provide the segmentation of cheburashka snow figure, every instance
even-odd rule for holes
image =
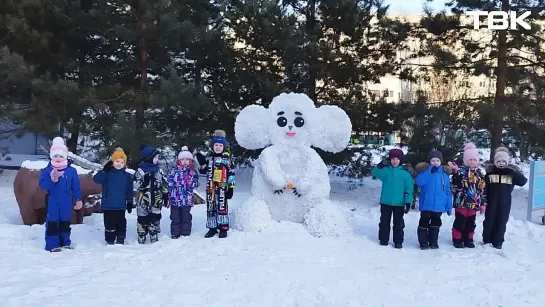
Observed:
[[[319,155],[311,146],[335,153],[345,149],[350,139],[352,126],[349,118],[345,112],[336,106],[327,105],[316,108],[313,101],[307,96],[303,94],[290,93],[277,96],[272,101],[268,109],[258,105],[252,105],[244,108],[236,118],[235,127],[235,137],[240,146],[252,150],[264,148],[254,165],[251,195],[245,202],[236,207],[233,213],[235,227],[244,231],[260,231],[270,226],[272,220],[303,223],[310,233],[315,236],[340,235],[348,233],[350,229],[340,209],[329,200],[330,184],[327,167]]]
[[[39,180],[39,187],[47,192],[46,201],[46,206],[47,214],[46,218],[45,249],[51,252],[58,252],[62,250],[61,248],[71,248],[71,230],[70,223],[74,199],[76,201],[74,209],[79,210],[83,208],[79,178],[75,168],[71,167],[71,163],[67,160],[68,156],[68,150],[61,137],[56,137],[53,141],[50,150],[50,156],[51,160],[48,166],[42,170]]]
[[[487,166],[485,180],[487,189],[487,200],[488,204],[483,225],[483,243],[487,244],[491,243],[495,248],[501,249],[503,244],[506,227],[510,214],[512,198],[512,192],[515,185],[520,186],[524,186],[528,179],[523,175],[517,166],[509,164],[510,160],[508,148],[500,147],[495,150],[494,165]]]
[[[207,219],[206,226],[209,230],[205,235],[206,238],[214,237],[219,231],[219,238],[226,238],[229,227],[229,220],[228,199],[232,199],[235,183],[235,175],[230,153],[227,149],[226,133],[222,130],[216,130],[210,144],[212,152],[208,156],[205,164],[201,165],[201,173],[206,174],[207,179],[206,188]]]
[[[158,241],[158,236],[161,232],[160,223],[162,215],[161,214],[162,206],[168,207],[168,184],[166,175],[163,170],[159,167],[159,153],[157,149],[150,146],[140,145],[140,162],[134,176],[133,188],[137,195],[136,205],[137,211],[137,225],[138,243],[144,244],[148,233],[152,244]]]

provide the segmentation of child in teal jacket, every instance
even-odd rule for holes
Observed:
[[[388,245],[390,234],[390,224],[393,216],[393,240],[395,248],[401,249],[404,239],[404,214],[408,214],[413,198],[414,186],[414,182],[411,174],[400,165],[404,157],[404,153],[399,149],[394,148],[389,151],[389,160],[381,162],[373,168],[372,175],[382,181],[382,186],[380,202],[381,208],[381,213],[379,227],[379,240],[381,245],[386,246]]]

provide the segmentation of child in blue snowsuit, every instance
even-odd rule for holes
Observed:
[[[419,203],[420,215],[419,225],[417,231],[418,239],[421,249],[425,250],[430,248],[435,249],[439,248],[438,243],[438,237],[440,228],[442,224],[441,217],[442,213],[446,213],[450,216],[452,212],[453,202],[449,175],[451,171],[449,166],[441,166],[443,159],[442,153],[438,151],[431,151],[428,155],[429,164],[425,162],[417,164],[416,169],[418,174],[415,180],[416,185],[420,187]]]
[[[61,248],[71,248],[71,230],[70,226],[72,209],[80,210],[83,206],[79,179],[76,169],[72,167],[67,159],[68,155],[68,150],[61,137],[56,137],[53,141],[50,151],[50,156],[51,160],[47,167],[41,170],[41,174],[39,180],[39,187],[47,192],[46,207],[46,217],[45,250],[52,252],[58,252],[62,250]],[[74,206],[73,201],[76,201]]]
[[[181,236],[190,236],[192,228],[192,220],[191,209],[194,205],[194,189],[198,187],[199,182],[198,167],[192,153],[184,146],[178,155],[177,166],[171,172],[168,178],[168,188],[171,211],[171,239],[177,239]]]
[[[102,194],[101,209],[103,212],[103,216],[105,231],[105,240],[108,245],[118,244],[123,245],[125,241],[126,235],[127,221],[125,217],[125,209],[130,215],[133,207],[133,193],[132,176],[126,170],[127,157],[122,148],[116,148],[109,161],[100,172],[94,175],[93,180],[98,184],[102,184]]]

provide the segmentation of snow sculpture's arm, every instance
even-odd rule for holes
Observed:
[[[273,190],[280,190],[284,188],[287,183],[285,176],[281,170],[282,170],[277,152],[274,145],[264,149],[261,154],[258,160],[258,166],[262,172],[263,178],[267,183],[271,185]]]
[[[306,162],[301,169],[300,177],[299,182],[295,182],[295,187],[300,194],[304,195],[308,195],[310,192],[310,190],[314,190],[325,191],[329,192],[329,181],[327,167],[317,152],[311,148],[309,148],[306,155],[307,157]]]

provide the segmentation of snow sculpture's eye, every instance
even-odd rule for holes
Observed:
[[[294,125],[299,128],[303,126],[304,124],[305,123],[303,118],[301,117],[296,117],[294,121]]]
[[[279,117],[277,121],[278,126],[280,127],[284,127],[286,126],[288,121],[287,120],[285,117]]]

